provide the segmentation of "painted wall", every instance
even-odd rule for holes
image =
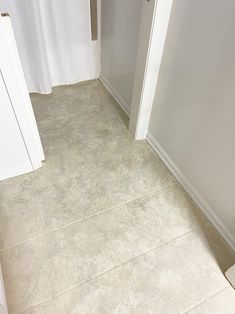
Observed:
[[[235,4],[233,0],[222,1],[218,0],[182,0],[174,2],[160,71],[160,75],[152,111],[148,137],[155,147],[164,154],[175,171],[183,178],[191,191],[201,203],[205,210],[230,243],[235,248],[235,84]]]
[[[102,78],[124,107],[128,111],[130,110],[134,77],[137,52],[142,7],[143,1],[141,0],[102,0],[101,3],[101,74]]]

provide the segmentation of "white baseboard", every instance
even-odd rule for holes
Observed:
[[[227,270],[225,274],[227,278],[233,287],[235,288],[235,265],[234,265],[228,270]]]
[[[109,92],[120,106],[122,109],[127,115],[129,117],[130,114],[130,110],[128,106],[123,99],[115,90],[104,77],[101,73],[99,79],[101,81],[104,86]]]
[[[146,140],[168,168],[185,190],[199,207],[205,215],[214,226],[231,248],[235,252],[235,240],[231,233],[227,229],[214,212],[213,210],[203,197],[199,194],[191,183],[187,179],[181,171],[174,162],[157,141],[152,135],[148,133]]]
[[[17,168],[9,169],[5,171],[0,173],[0,181],[10,178],[14,177],[27,173],[34,171],[30,162],[29,164],[27,164]]]

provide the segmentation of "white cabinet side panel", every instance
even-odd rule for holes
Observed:
[[[0,180],[6,179],[6,178],[26,172],[33,171],[32,167],[18,124],[6,89],[2,75],[0,73],[0,99],[1,103],[0,110]]]

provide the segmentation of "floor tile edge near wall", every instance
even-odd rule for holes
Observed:
[[[210,206],[202,196],[198,192],[183,174],[174,162],[167,153],[161,146],[158,142],[155,137],[148,133],[146,139],[147,143],[151,146],[177,180],[193,200],[199,207],[205,215],[224,239],[234,253],[235,251],[235,240],[231,233],[227,229],[225,225],[221,222]]]
[[[130,114],[130,110],[129,107],[124,100],[118,93],[118,92],[114,90],[114,89],[110,84],[105,78],[101,72],[99,79],[100,81],[109,93],[111,94],[118,104],[123,110],[127,115],[129,118]]]

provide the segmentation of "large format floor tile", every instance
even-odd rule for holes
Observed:
[[[100,314],[123,313],[138,313],[179,314],[217,293],[223,288],[228,287],[228,283],[221,272],[213,256],[210,251],[206,241],[201,235],[196,232],[192,232],[184,236],[125,264],[67,292],[58,298],[58,302],[64,302],[64,313],[82,314],[89,313]]]
[[[172,214],[170,218],[166,215],[163,216],[157,206],[157,202],[159,198],[160,192],[156,192],[152,194],[106,212],[102,214],[64,228],[55,233],[55,243],[57,243],[56,265],[61,291],[68,289],[83,281],[102,273],[145,252],[179,236],[195,228],[195,221],[192,209],[190,204],[176,213]],[[166,211],[171,209],[166,207]],[[179,203],[185,204],[179,200]],[[176,212],[177,212],[177,206],[175,206]],[[172,228],[170,232],[168,228]]]
[[[39,124],[39,128],[41,136],[42,142],[46,150],[53,148],[70,144],[78,142],[84,142],[89,139],[95,141],[102,143],[104,138],[107,140],[109,140],[118,135],[120,136],[126,134],[126,129],[125,125],[120,123],[120,122],[117,118],[110,115],[105,116],[102,112],[98,114],[95,112],[91,112],[86,115],[81,117],[79,120],[77,116],[75,117],[61,118],[54,121],[53,122],[49,121],[43,122]],[[89,140],[88,143],[89,146]]]
[[[84,104],[79,93],[84,93],[83,89],[88,90],[98,84],[93,82],[90,84],[80,86],[73,101],[74,106],[73,115],[67,113],[71,106],[70,101],[64,102],[64,98],[66,99],[70,86],[61,89],[56,87],[55,91],[64,91],[50,95],[40,95],[36,94],[32,97],[37,102],[34,106],[36,112],[36,116],[39,121],[40,134],[42,138],[46,157],[43,167],[35,172],[0,182],[0,192],[1,198],[7,195],[11,197],[16,193],[22,193],[25,189],[30,190],[55,183],[71,177],[77,176],[85,171],[89,171],[98,167],[117,162],[148,149],[146,144],[134,142],[128,132],[125,124],[117,118],[122,115],[112,99],[104,92],[106,99],[97,103],[97,98],[93,97],[94,105],[99,107],[99,111],[93,110],[88,102],[85,106],[88,109],[84,112],[83,108]],[[46,118],[43,113],[50,109],[53,114]],[[58,115],[58,108],[63,103],[63,109]],[[97,88],[100,94],[103,90],[99,83]],[[73,86],[72,91],[76,90]]]
[[[64,302],[63,302],[62,298],[55,298],[57,299],[50,300],[50,301],[34,307],[30,308],[27,310],[20,312],[20,314],[69,314],[65,312]],[[69,313],[71,314],[73,313]]]
[[[5,251],[1,256],[1,263],[2,267],[9,313],[18,313],[19,311],[34,305],[51,298],[58,292],[57,287],[57,280],[53,263],[54,255],[56,251],[55,245],[50,236],[38,239],[17,247],[12,250]]]
[[[235,312],[235,291],[232,287],[228,287],[220,293],[209,299],[201,305],[197,306],[192,310],[187,313],[189,314],[234,314]]]
[[[223,290],[229,286],[220,268],[224,270],[233,263],[233,257],[218,234],[179,185],[160,160],[144,142],[134,142],[127,131],[127,119],[112,98],[97,80],[88,83],[55,88],[52,95],[31,95],[46,155],[44,166],[36,172],[0,182],[0,255],[10,314],[21,314],[144,313],[180,314],[191,311],[222,313],[223,305],[219,305],[215,308],[214,303],[228,303],[228,314],[232,313],[233,305],[231,290]]]
[[[56,294],[72,288],[78,284],[113,268],[145,252],[194,229],[197,224],[194,215],[194,207],[177,185],[165,190],[163,189],[101,214],[77,223],[40,238],[6,251],[1,256],[3,268],[5,272],[7,295],[14,295],[14,303],[9,305],[12,310],[24,309],[53,297]],[[48,291],[48,283],[53,289]],[[50,272],[49,276],[45,269]],[[168,198],[171,190],[171,197]]]
[[[66,86],[53,88],[53,93],[49,95],[31,94],[33,105],[37,120],[39,123],[72,116],[74,117],[78,115],[81,117],[93,112],[94,113],[106,115],[112,114],[116,117],[123,117],[122,111],[118,107],[113,99],[98,81],[92,81],[81,84],[82,83]]]
[[[188,200],[181,188],[177,184],[169,188],[160,190],[140,198],[121,206],[107,212],[104,217],[100,216],[101,224],[105,219],[105,224],[102,225],[111,240],[114,247],[118,254],[120,260],[124,262],[137,256],[140,255],[150,249],[154,248],[194,229],[199,227],[197,223],[197,219],[194,214],[195,207],[189,199]]]
[[[57,182],[63,181],[69,178],[78,176],[86,172],[90,172],[98,168],[111,164],[123,161],[135,155],[143,154],[149,150],[149,147],[143,142],[134,142],[130,137],[123,133],[123,138],[119,135],[109,140],[103,138],[102,142],[93,139],[78,143],[74,143],[61,147],[50,149],[46,152],[46,160],[43,164],[43,167],[34,172],[1,182],[0,183],[0,191],[1,199],[14,196],[16,194],[21,194],[25,191],[32,191],[39,188],[53,184]]]
[[[72,222],[95,214],[134,199],[148,193],[166,188],[175,183],[174,179],[160,161],[151,153],[137,156],[129,159],[124,162],[98,169],[91,173],[56,184],[45,189],[37,190],[35,194],[35,206],[40,214],[43,226],[48,231]]]
[[[15,245],[22,242],[36,237],[44,232],[40,217],[35,207],[33,206],[25,206],[25,199],[29,200],[32,205],[33,203],[32,194],[25,191],[23,197],[11,197],[5,198],[0,200],[0,251],[7,248]]]
[[[153,191],[161,190],[175,184],[175,181],[161,161],[149,150],[144,150],[145,154],[135,154],[130,158],[122,162],[112,165],[97,169],[91,172],[51,185],[37,189],[29,193],[25,191],[13,197],[8,197],[2,198],[1,215],[0,223],[1,227],[0,236],[1,249],[8,247],[44,233],[57,229],[75,221],[80,220],[131,200]],[[18,218],[19,211],[23,214]]]

